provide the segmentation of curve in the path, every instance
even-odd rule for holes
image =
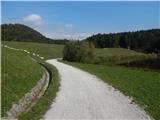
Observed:
[[[61,86],[56,98],[51,107],[46,113],[44,117],[44,119],[128,119],[132,120],[134,119],[138,120],[143,119],[150,119],[150,118],[139,106],[132,103],[131,104],[131,99],[130,99],[126,96],[125,96],[120,92],[114,89],[114,88],[100,80],[95,76],[76,68],[57,61],[58,60],[52,59],[54,60],[48,60],[47,62],[53,65],[58,69],[61,79]]]

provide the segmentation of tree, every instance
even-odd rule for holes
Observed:
[[[93,43],[87,42],[73,41],[68,43],[67,43],[64,48],[63,53],[63,59],[65,60],[72,61],[83,62],[92,63],[94,60],[94,48]]]

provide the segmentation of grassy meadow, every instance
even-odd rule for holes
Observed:
[[[160,119],[159,110],[160,112],[160,106],[159,108],[160,100],[160,93],[159,95],[160,87],[159,89],[160,83],[160,73],[151,71],[145,71],[142,69],[134,69],[117,66],[97,65],[100,64],[105,64],[111,61],[112,62],[116,63],[118,61],[122,62],[123,61],[142,59],[152,57],[152,54],[151,56],[143,53],[141,53],[131,50],[120,48],[105,48],[101,49],[95,48],[94,52],[96,61],[99,64],[90,64],[71,62],[67,62],[65,61],[66,64],[69,64],[94,74],[117,89],[121,91],[125,94],[132,97],[137,103],[144,107],[146,111],[148,111],[151,116],[157,120]],[[52,71],[53,76],[52,81],[49,87],[44,95],[32,109],[28,112],[22,114],[19,118],[22,119],[40,119],[54,99],[58,90],[59,84],[59,79],[57,69],[52,66],[48,64],[47,65]],[[43,64],[45,60],[50,59],[58,58],[63,56],[62,53],[64,45],[50,44],[39,43],[23,42],[13,42],[3,41],[2,44],[8,45],[8,46],[21,49],[25,49],[31,52],[38,53],[39,55],[44,57],[44,60],[40,60]],[[3,48],[2,50],[2,70],[4,69],[3,68],[8,69],[4,67],[4,65],[3,61],[4,56],[3,54],[5,54]],[[28,55],[23,53],[24,57],[29,57]],[[2,76],[4,76],[5,75],[3,71],[2,72]],[[13,52],[15,51],[8,50],[7,51]],[[13,57],[9,59],[12,61]],[[22,61],[26,63],[26,60]],[[11,71],[13,72],[12,74],[16,72]],[[35,57],[33,56],[31,55],[31,57]]]
[[[41,55],[46,61],[46,59],[50,59],[62,57],[62,52],[64,45],[53,44],[41,43],[24,42],[20,42],[8,41],[2,41],[2,44],[8,45],[8,46],[20,49],[25,49],[33,53],[35,53]]]
[[[95,63],[102,64],[117,64],[124,63],[132,61],[139,60],[150,59],[156,57],[155,55],[147,54],[134,51],[129,49],[119,48],[100,48],[102,49],[98,48],[98,50],[96,47],[95,52]]]
[[[111,56],[116,55],[114,56],[118,55],[116,56],[123,55],[129,55],[127,56],[131,55],[130,56],[134,55],[132,56],[137,55],[143,55],[145,54],[141,53],[128,49],[120,48],[96,48],[95,52],[96,56]]]
[[[97,76],[105,82],[109,83],[111,85],[121,91],[125,94],[132,97],[137,103],[144,107],[146,111],[148,111],[151,116],[157,120],[159,120],[160,118],[160,113],[159,115],[160,107],[160,86],[160,73],[158,72],[145,71],[143,70],[127,68],[115,66],[110,67],[110,66],[103,65],[89,64],[78,63],[74,62],[70,62],[64,61],[64,63],[77,67],[88,72]]]
[[[10,49],[2,47],[1,64],[1,86],[2,84],[1,93],[1,115],[4,116],[6,112],[6,111],[10,109],[13,103],[15,103],[27,92],[32,89],[32,87],[36,85],[37,81],[42,77],[44,70],[41,66],[31,59],[30,57],[23,53],[19,51],[10,50]]]

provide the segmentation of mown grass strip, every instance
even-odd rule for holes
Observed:
[[[109,67],[110,66],[91,64],[87,64],[71,62],[63,61],[65,63],[74,66],[91,73],[91,74],[95,74],[97,76],[105,82],[109,83],[109,84],[123,92],[125,94],[132,97],[136,102],[145,108],[145,110],[149,112],[149,113],[154,119],[159,120],[160,118],[160,113],[159,115],[160,107],[160,73],[158,72],[146,71],[135,69],[134,70],[129,68],[119,67],[115,66]]]

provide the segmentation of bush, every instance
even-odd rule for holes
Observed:
[[[68,43],[67,43],[65,47],[64,46],[63,55],[63,59],[69,61],[75,61],[79,62],[90,63],[94,62],[94,47],[92,43],[88,42],[73,41]]]

